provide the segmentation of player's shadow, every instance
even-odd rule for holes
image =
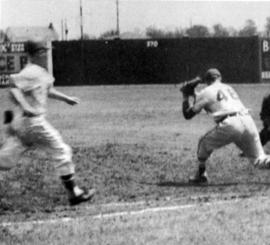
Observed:
[[[192,187],[196,186],[203,187],[215,186],[215,187],[219,186],[222,187],[235,186],[239,184],[237,183],[217,183],[219,184],[213,183],[205,183],[201,184],[197,183],[181,182],[167,181],[163,181],[161,182],[157,182],[156,185],[160,187]]]
[[[154,185],[161,187],[192,187],[196,186],[201,187],[228,187],[232,186],[249,185],[255,185],[266,186],[270,186],[270,182],[236,182],[218,183],[206,183],[200,184],[185,182],[166,181],[160,181],[162,182],[151,183]],[[150,184],[149,182],[148,184]]]

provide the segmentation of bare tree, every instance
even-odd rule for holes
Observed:
[[[238,35],[238,31],[233,27],[228,27],[227,29],[230,37],[237,37]]]
[[[224,27],[220,24],[215,24],[213,27],[213,32],[214,30],[213,35],[215,37],[228,37],[229,35],[229,31]]]
[[[100,39],[113,39],[119,36],[118,35],[118,34],[116,30],[111,30],[107,31],[101,34],[99,38]]]
[[[186,30],[186,34],[190,37],[210,37],[210,33],[207,27],[202,25],[195,25],[187,29]]]
[[[7,37],[6,33],[2,30],[0,28],[0,42],[4,42],[7,41]]]
[[[185,37],[184,36],[186,35],[184,30],[180,28],[178,28],[176,29],[175,30],[174,34],[175,38]]]
[[[85,33],[83,35],[83,40],[90,40],[91,39],[89,34]]]
[[[267,37],[270,37],[270,17],[267,17],[266,19],[265,32]]]
[[[146,35],[151,38],[155,39],[156,38],[163,38],[164,36],[164,31],[153,26],[149,26],[151,27],[147,27],[146,30]]]
[[[180,38],[184,36],[185,35],[184,30],[183,30],[180,28],[178,28],[173,31],[169,30],[165,30],[159,29],[155,27],[151,26],[146,29],[146,35],[151,38]]]
[[[254,21],[250,19],[248,19],[247,21],[246,19],[245,25],[239,32],[239,36],[251,36],[258,35],[258,33],[256,25]]]

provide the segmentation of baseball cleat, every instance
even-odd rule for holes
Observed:
[[[69,199],[69,202],[71,206],[77,205],[83,202],[84,202],[88,201],[92,199],[96,192],[96,190],[94,189],[90,189],[88,190],[83,190],[83,193],[77,196],[73,196],[73,197]]]
[[[207,174],[205,173],[201,175],[196,174],[195,176],[189,178],[189,183],[192,184],[207,184],[208,182]]]

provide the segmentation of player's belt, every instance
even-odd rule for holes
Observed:
[[[229,117],[234,117],[234,116],[247,114],[248,113],[235,112],[234,113],[230,113],[223,116],[216,120],[216,123],[221,123],[222,122]]]

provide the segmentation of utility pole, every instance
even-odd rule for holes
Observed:
[[[65,18],[65,40],[68,40],[68,30],[69,32],[67,24],[67,20]]]
[[[83,25],[83,13],[82,0],[80,0],[80,24],[81,38],[80,47],[81,45],[80,49],[81,48],[80,52],[81,52],[80,56],[82,57],[80,57],[81,77],[82,81],[81,81],[84,85],[86,81],[85,70],[85,64],[84,47],[84,43],[83,38],[84,40]]]
[[[81,40],[83,40],[83,17],[82,4],[82,0],[80,0],[80,26],[81,36]]]
[[[116,0],[116,12],[117,16],[115,17],[117,17],[116,30],[117,35],[119,38],[120,34],[119,21],[119,0]]]
[[[61,39],[63,42],[64,38],[64,28],[63,19],[61,19]]]
[[[190,18],[190,28],[192,28],[193,27],[192,18]]]

